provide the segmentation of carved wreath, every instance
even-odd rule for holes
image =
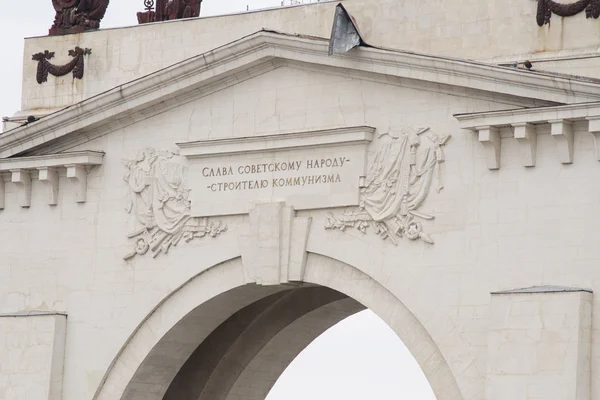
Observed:
[[[587,18],[600,18],[600,0],[579,0],[573,3],[563,4],[553,0],[538,0],[537,19],[538,26],[549,24],[552,13],[556,14],[563,17],[573,16],[585,10]]]
[[[54,58],[55,53],[47,50],[43,52],[37,53],[32,56],[32,60],[38,61],[36,78],[38,83],[41,84],[47,82],[48,74],[51,74],[58,77],[66,75],[71,72],[73,73],[73,78],[82,79],[84,74],[84,55],[91,55],[91,49],[76,47],[72,50],[69,50],[68,55],[74,58],[67,64],[60,66],[55,65],[49,62],[50,59]]]

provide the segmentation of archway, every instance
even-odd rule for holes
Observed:
[[[309,254],[303,283],[296,285],[261,286],[244,282],[241,258],[222,263],[193,278],[163,301],[138,328],[113,363],[94,399],[157,399],[264,400],[274,383],[289,364],[306,346],[327,329],[348,316],[366,308],[371,309],[400,337],[420,365],[438,400],[454,400],[462,398],[450,369],[434,342],[414,315],[394,296],[380,284],[350,265],[316,254]]]
[[[346,318],[326,331],[306,347],[290,364],[276,381],[265,400],[302,400],[309,399],[322,400],[327,399],[362,400],[367,399],[390,400],[402,399],[421,400],[436,400],[431,387],[415,359],[393,330],[375,314],[370,310],[366,309]]]

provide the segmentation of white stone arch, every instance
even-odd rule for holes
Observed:
[[[196,275],[166,297],[139,326],[123,347],[111,365],[94,396],[94,400],[128,400],[142,398],[146,400],[162,399],[172,380],[188,358],[210,333],[237,311],[268,296],[274,296],[289,289],[290,285],[261,286],[247,283],[241,258],[236,258],[216,265]],[[279,343],[284,342],[293,348],[284,357],[283,363],[290,362],[314,338],[344,317],[360,310],[356,306],[356,302],[372,310],[393,329],[411,352],[422,369],[438,400],[459,400],[463,399],[453,374],[436,344],[419,321],[401,301],[382,285],[355,267],[332,258],[314,253],[308,253],[303,281],[305,285],[332,289],[349,297],[327,304],[340,311],[336,317],[316,329],[314,337],[307,343],[305,338],[295,343],[291,340],[295,335],[279,338]],[[274,366],[271,373],[279,376],[287,364]],[[251,370],[239,380],[253,381]],[[193,341],[185,333],[192,325],[194,330]],[[134,391],[132,387],[144,390],[143,398]],[[239,383],[232,390],[240,390]],[[274,381],[267,384],[269,389]]]

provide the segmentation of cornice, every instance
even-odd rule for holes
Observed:
[[[25,126],[11,130],[0,136],[0,158],[7,158],[33,149],[72,133],[91,132],[126,117],[180,96],[184,96],[210,86],[253,68],[275,68],[274,59],[283,59],[364,72],[419,80],[559,103],[564,103],[600,100],[600,85],[591,81],[572,79],[536,72],[517,70],[474,62],[385,49],[369,48],[360,48],[345,54],[332,57],[327,57],[328,41],[322,39],[262,31],[203,54],[188,59],[83,101]]]
[[[70,165],[101,165],[103,162],[104,153],[93,151],[82,151],[78,152],[65,153],[37,156],[12,158],[6,159],[0,159],[0,172],[4,172],[19,169],[33,169],[59,167]]]
[[[577,120],[583,120],[587,118],[600,116],[600,102],[590,102],[557,106],[515,109],[486,112],[455,114],[454,116],[459,122],[459,126],[464,129],[476,130],[477,127],[484,126],[494,126],[498,127],[509,126],[516,123],[544,123],[550,120],[562,119]]]
[[[261,153],[294,149],[345,145],[371,142],[375,131],[375,127],[361,126],[355,127],[343,127],[324,130],[274,134],[237,138],[213,139],[176,144],[181,148],[181,155],[191,158],[211,157],[221,155],[246,154],[259,152]]]
[[[88,168],[103,164],[104,153],[93,151],[81,151],[76,152],[55,154],[49,155],[0,159],[0,210],[5,209],[5,181],[2,173],[8,173],[8,181],[16,185],[20,206],[26,208],[31,207],[32,189],[32,181],[36,175],[38,180],[44,183],[46,194],[47,204],[53,206],[58,204],[58,194],[59,186],[58,169],[66,169],[66,176],[72,184],[70,189],[74,191],[74,198],[79,204],[87,201],[87,178]]]
[[[587,123],[589,133],[593,135],[596,149],[596,157],[600,161],[600,102],[584,103],[550,107],[531,108],[473,113],[457,114],[453,116],[458,120],[460,128],[472,131],[477,134],[486,152],[486,163],[489,169],[499,169],[501,158],[501,139],[500,130],[508,127],[521,146],[522,162],[525,167],[535,167],[537,148],[537,131],[539,126],[549,125],[551,134],[557,140],[557,152],[563,164],[570,164],[574,162],[574,122],[582,121]]]

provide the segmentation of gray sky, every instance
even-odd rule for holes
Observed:
[[[283,374],[269,395],[268,400],[432,400],[436,399],[417,363],[393,331],[370,311],[364,311],[343,321],[329,330],[307,347]],[[0,17],[0,41],[2,52],[0,67],[0,116],[11,116],[20,109],[21,85],[21,72],[23,60],[23,37],[46,35],[53,19],[54,13],[50,0],[36,0],[32,2],[1,0],[2,6]],[[103,28],[136,25],[136,12],[143,9],[143,0],[112,0],[105,18],[102,23]],[[280,5],[282,0],[203,0],[202,16],[245,11],[248,5],[251,10]]]

